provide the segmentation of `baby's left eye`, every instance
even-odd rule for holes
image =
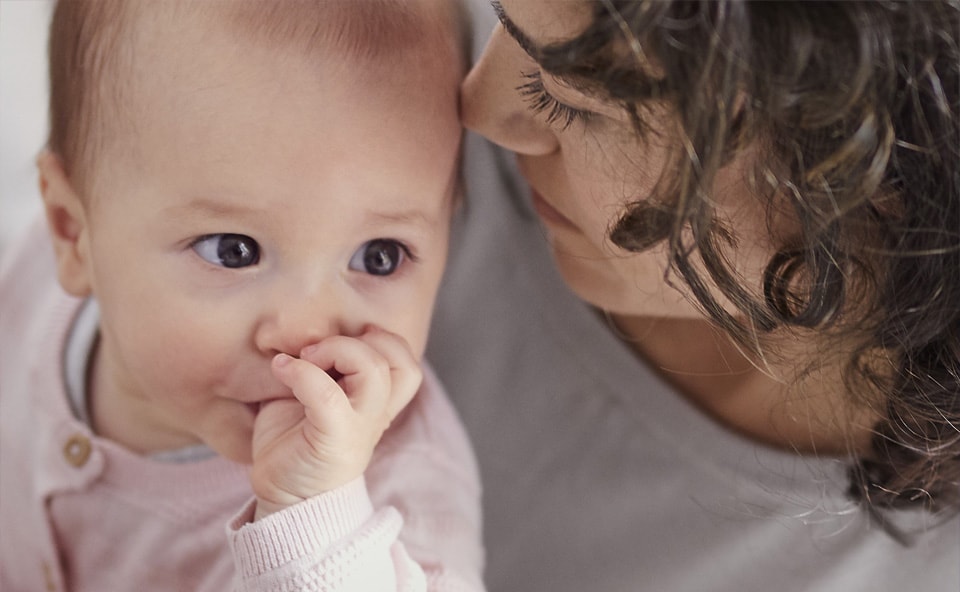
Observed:
[[[391,239],[375,239],[365,243],[353,254],[349,263],[349,269],[356,271],[362,271],[369,274],[379,276],[390,276],[399,268],[405,257],[411,256],[407,247],[398,241]]]

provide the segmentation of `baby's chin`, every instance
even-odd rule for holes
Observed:
[[[240,405],[227,417],[223,418],[226,425],[208,426],[201,438],[207,446],[219,455],[231,461],[248,465],[252,464],[252,452],[253,426],[256,415],[254,410],[246,405]]]
[[[246,438],[222,438],[211,441],[207,441],[207,445],[215,451],[219,455],[231,461],[242,464],[248,465],[252,465],[252,447],[251,443],[252,435],[252,430]]]

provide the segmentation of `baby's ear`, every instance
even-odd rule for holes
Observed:
[[[37,158],[40,191],[42,196],[49,231],[57,260],[58,280],[65,291],[74,296],[83,297],[91,293],[91,270],[89,258],[89,244],[86,208],[70,182],[59,157],[49,150],[44,150]]]

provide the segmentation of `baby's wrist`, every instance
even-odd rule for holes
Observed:
[[[299,496],[292,493],[286,493],[268,498],[255,496],[255,504],[251,522],[255,522],[270,515],[284,510],[318,496],[329,494],[337,492],[336,496],[330,499],[338,500],[342,497],[356,496],[361,491],[365,491],[365,483],[362,474],[343,482],[338,482],[307,496]],[[343,503],[341,500],[336,503]]]
[[[254,513],[253,520],[255,522],[272,514],[278,512],[305,501],[311,497],[322,494],[340,487],[346,482],[337,481],[321,487],[319,486],[312,490],[310,494],[300,495],[284,492],[267,498],[256,496],[256,505]]]
[[[292,498],[288,501],[275,501],[267,500],[257,497],[256,502],[253,519],[252,521],[255,522],[272,514],[283,510],[291,506],[304,501],[304,498],[294,499]]]

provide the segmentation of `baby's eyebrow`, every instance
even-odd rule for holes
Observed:
[[[179,204],[171,206],[165,209],[164,212],[174,217],[179,217],[188,218],[202,213],[218,217],[237,217],[243,215],[249,215],[252,210],[248,207],[230,203],[225,201],[206,198],[197,198],[185,204]]]
[[[440,222],[433,219],[420,209],[407,209],[409,210],[387,211],[378,210],[376,211],[367,211],[367,219],[374,224],[398,224],[425,227],[430,227]]]

